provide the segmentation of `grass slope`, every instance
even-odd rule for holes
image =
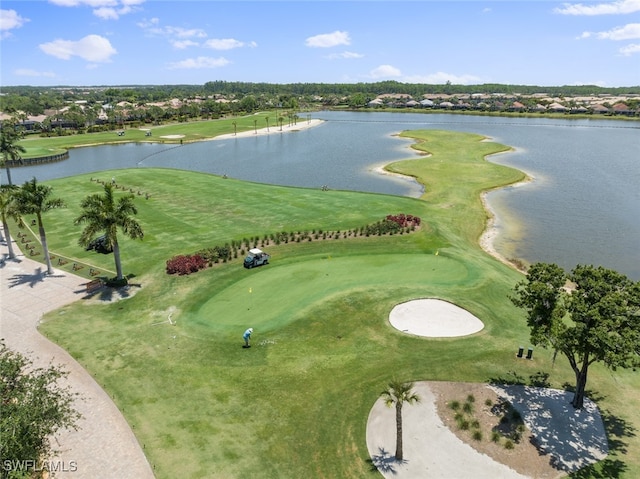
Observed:
[[[183,171],[142,169],[100,173],[105,181],[115,175],[126,187],[150,193],[151,198],[138,197],[139,219],[146,233],[144,241],[122,240],[123,267],[142,288],[128,300],[103,304],[73,304],[46,316],[41,331],[69,351],[110,393],[132,426],[159,478],[244,477],[280,478],[315,477],[340,478],[378,477],[368,460],[364,431],[369,409],[390,379],[486,382],[491,379],[527,378],[541,370],[550,373],[553,387],[573,382],[570,370],[561,360],[554,364],[549,352],[536,351],[533,362],[514,358],[518,345],[527,345],[528,333],[522,313],[511,305],[507,295],[522,276],[485,254],[476,243],[487,217],[478,198],[481,191],[522,179],[522,173],[484,161],[482,156],[507,149],[475,135],[436,131],[409,132],[431,156],[394,164],[391,170],[413,175],[427,186],[421,200],[381,195],[267,186]],[[272,264],[248,271],[237,262],[227,263],[183,278],[164,275],[164,263],[170,256],[249,236],[280,231],[349,229],[401,212],[421,216],[425,227],[409,235],[331,240],[271,247]],[[620,477],[636,477],[640,471],[640,440],[633,434],[638,426],[638,376],[624,371],[615,375],[594,366],[589,385],[607,415],[613,458],[575,477],[616,477],[606,473],[618,471]],[[388,325],[388,314],[396,303],[419,297],[437,297],[452,301],[481,318],[486,328],[476,335],[457,339],[425,339],[404,335]],[[65,198],[69,207],[44,216],[52,249],[112,269],[112,257],[85,252],[75,244],[80,229],[71,225],[81,199],[99,188],[87,175],[50,182],[56,195]],[[242,349],[242,332],[251,325],[255,330],[252,349]],[[175,326],[166,322],[170,314]]]

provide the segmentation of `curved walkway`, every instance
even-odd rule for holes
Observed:
[[[52,465],[59,468],[55,478],[104,477],[126,479],[150,479],[154,477],[152,470],[136,438],[122,415],[110,398],[87,372],[65,351],[41,335],[36,328],[43,314],[61,307],[83,297],[85,279],[56,269],[53,276],[46,275],[46,267],[19,254],[16,259],[4,261],[0,266],[0,293],[1,297],[0,322],[0,335],[7,347],[31,358],[35,367],[46,367],[50,364],[60,365],[69,372],[66,382],[73,392],[80,393],[81,399],[76,399],[75,408],[84,416],[78,423],[79,429],[75,431],[60,431],[52,443],[59,453]],[[5,240],[0,245],[0,257],[4,258],[8,250]],[[20,252],[14,241],[14,252]]]

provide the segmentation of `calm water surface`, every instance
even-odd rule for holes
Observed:
[[[355,190],[397,195],[418,196],[422,188],[414,182],[376,174],[375,167],[415,155],[408,147],[412,142],[392,136],[402,130],[423,129],[442,129],[478,133],[515,148],[514,152],[495,156],[490,160],[526,171],[534,179],[529,184],[492,192],[487,199],[497,215],[500,234],[494,244],[502,256],[521,258],[529,262],[554,262],[569,270],[577,264],[595,264],[618,270],[636,280],[640,280],[640,131],[639,123],[610,120],[563,120],[489,117],[434,114],[320,112],[313,117],[328,120],[319,127],[293,133],[203,142],[181,146],[134,144],[76,149],[71,151],[69,160],[55,164],[12,169],[15,184],[35,177],[44,180],[116,168],[147,167],[169,167],[217,174],[271,184]]]

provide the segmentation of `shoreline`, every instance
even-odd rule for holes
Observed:
[[[514,263],[497,251],[494,244],[494,240],[500,235],[500,219],[495,210],[490,204],[487,198],[488,194],[496,189],[520,187],[530,183],[534,179],[528,176],[525,180],[509,185],[486,191],[481,194],[481,201],[484,209],[487,213],[489,217],[486,222],[485,227],[478,240],[480,247],[487,253],[499,261],[525,274],[527,271],[524,267],[524,260],[517,259],[521,264]]]
[[[318,126],[324,123],[326,120],[316,119],[311,119],[309,120],[302,120],[296,124],[288,125],[282,125],[282,127],[276,125],[272,127],[266,127],[255,130],[250,130],[234,133],[223,134],[201,141],[212,141],[239,138],[244,138],[270,135],[277,134],[291,133],[301,131]]]
[[[290,133],[305,130],[320,125],[326,120],[314,119],[309,120],[302,120],[294,125],[283,125],[281,131],[279,126],[267,127],[256,130],[248,130],[236,133],[223,134],[213,137],[186,141],[188,143],[228,139],[233,138],[241,138],[270,135],[278,133]],[[63,149],[68,153],[71,150],[77,148],[136,143],[145,144],[178,144],[187,136],[182,134],[175,135],[164,135],[156,137],[153,139],[146,139],[139,141],[121,140],[107,141],[70,146]],[[145,131],[152,130],[149,128],[130,128],[136,130]],[[32,157],[27,159],[35,159],[43,157]]]
[[[526,177],[522,180],[511,184],[501,186],[482,192],[480,198],[483,208],[488,216],[485,226],[483,231],[478,239],[478,243],[482,250],[500,262],[515,269],[523,274],[527,274],[526,264],[523,260],[516,258],[515,262],[510,260],[504,256],[495,248],[494,241],[500,234],[500,218],[496,211],[489,202],[487,198],[490,192],[506,188],[518,188],[527,185],[536,179],[531,173],[522,170],[518,170],[523,172]],[[409,181],[419,186],[420,190],[419,194],[410,197],[420,198],[424,194],[426,186],[414,177],[394,172],[387,169],[394,161],[381,165],[373,166],[372,171],[377,174],[399,178]],[[489,155],[490,156],[505,154],[506,153],[516,151],[513,147],[507,150]],[[493,141],[491,137],[486,137],[481,141]],[[487,157],[485,161],[489,161]]]

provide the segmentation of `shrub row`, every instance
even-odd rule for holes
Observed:
[[[168,274],[176,274],[183,275],[192,273],[204,268],[220,262],[227,262],[244,255],[249,249],[253,248],[292,243],[309,242],[316,240],[322,240],[354,238],[360,236],[377,236],[410,233],[420,225],[421,219],[417,216],[401,214],[395,215],[388,215],[382,220],[372,224],[344,231],[325,231],[321,230],[280,232],[262,236],[256,236],[242,239],[200,250],[191,256],[179,255],[167,261],[166,270]]]

